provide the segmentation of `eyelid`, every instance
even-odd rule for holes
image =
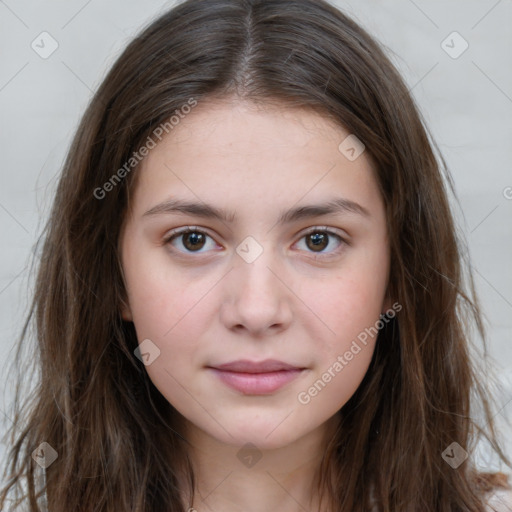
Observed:
[[[331,236],[335,236],[339,238],[341,246],[346,245],[350,245],[350,238],[346,232],[339,229],[327,226],[320,226],[312,226],[296,235],[298,238],[294,245],[301,241],[306,236],[313,233],[326,233]],[[170,244],[171,240],[176,237],[191,232],[198,232],[206,235],[216,242],[215,237],[210,233],[208,229],[200,226],[190,225],[174,229],[165,234],[162,240],[162,245],[166,245]],[[338,248],[330,252],[318,252],[320,253],[310,252],[310,254],[320,258],[328,258],[338,255],[342,248]],[[194,254],[194,252],[185,252],[178,250],[174,250],[180,254]],[[196,254],[204,254],[199,252]]]
[[[323,252],[305,251],[308,253],[308,257],[318,260],[328,261],[330,259],[335,258],[340,256],[346,246],[350,246],[349,236],[343,231],[336,228],[325,226],[314,226],[306,229],[306,230],[299,233],[298,239],[293,245],[300,243],[307,235],[315,233],[324,233],[331,237],[335,237],[339,239],[339,246],[329,252]]]
[[[323,225],[316,225],[308,228],[304,231],[300,231],[297,236],[304,236],[313,232],[321,231],[340,236],[346,243],[349,243],[350,237],[346,231],[331,227]],[[174,235],[186,233],[192,231],[197,231],[206,234],[211,237],[215,238],[208,229],[200,226],[194,225],[189,225],[178,228],[173,229],[164,235],[163,240],[167,241]]]
[[[175,228],[171,230],[164,235],[164,238],[168,238],[174,235],[184,233],[191,231],[195,231],[204,232],[205,234],[209,234],[208,228],[204,228],[200,226],[192,225],[186,225],[188,226],[183,226],[179,228]]]
[[[299,236],[304,236],[311,233],[318,232],[325,232],[329,234],[334,234],[338,236],[342,239],[347,243],[349,243],[350,236],[345,231],[338,228],[317,225],[306,229],[306,230],[299,233]]]
[[[215,236],[206,228],[199,226],[193,225],[189,225],[178,228],[173,229],[165,234],[162,239],[162,244],[164,245],[168,244],[173,237],[191,232],[198,232],[204,234],[208,236],[215,241]]]

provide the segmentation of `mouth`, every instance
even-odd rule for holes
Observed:
[[[275,360],[268,360],[260,362],[255,362],[247,360],[239,360],[225,364],[206,367],[210,370],[226,385],[244,394],[251,395],[264,395],[273,393],[301,375],[307,369]]]

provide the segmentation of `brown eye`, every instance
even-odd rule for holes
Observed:
[[[311,230],[302,237],[300,241],[305,240],[306,252],[315,253],[322,257],[327,257],[338,254],[346,243],[342,237],[333,231],[325,228],[316,228]]]
[[[307,242],[307,247],[315,251],[320,251],[324,250],[327,246],[329,242],[327,234],[318,232],[316,233],[308,234],[306,237]]]
[[[203,247],[205,243],[205,236],[203,233],[195,232],[189,232],[182,235],[183,245],[189,250],[193,251],[199,249]]]
[[[213,239],[206,233],[200,230],[188,228],[180,231],[175,231],[164,239],[164,244],[168,244],[172,246],[182,253],[192,253],[196,252],[198,253],[207,252],[200,250],[208,246],[208,239],[210,239],[212,244],[212,248],[215,247],[215,243],[213,243]]]

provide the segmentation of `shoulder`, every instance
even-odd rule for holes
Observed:
[[[486,494],[485,508],[485,512],[512,512],[512,489],[496,488]],[[373,489],[373,485],[370,494],[371,498],[372,512],[377,512],[378,508],[376,504]]]
[[[488,494],[486,502],[486,512],[512,512],[512,489],[495,489]]]

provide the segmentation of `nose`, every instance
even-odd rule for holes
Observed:
[[[229,273],[225,284],[224,297],[221,309],[221,320],[226,327],[231,330],[246,331],[254,336],[264,336],[280,332],[288,328],[292,320],[291,302],[294,294],[287,285],[284,273],[273,259],[265,251],[254,262],[248,263],[236,256],[233,270]]]

